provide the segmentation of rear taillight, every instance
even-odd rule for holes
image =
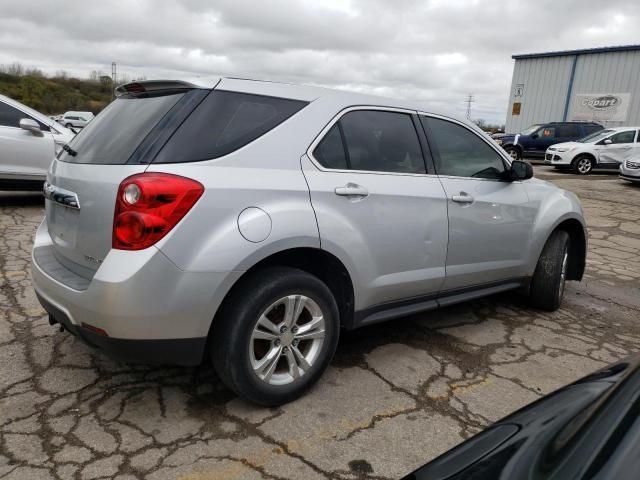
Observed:
[[[167,234],[184,216],[193,206],[204,192],[204,187],[198,182],[184,177],[162,173],[145,173],[130,176],[119,185],[115,208],[112,246],[116,249],[129,250],[138,250],[146,248],[154,244]]]

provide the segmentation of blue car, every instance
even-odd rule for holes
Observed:
[[[543,158],[547,148],[554,144],[577,140],[597,131],[601,130],[605,127],[596,123],[588,122],[549,122],[551,123],[536,124],[529,127],[518,134],[512,135],[506,135],[496,140],[509,154],[514,159],[519,160],[525,157],[538,157]]]

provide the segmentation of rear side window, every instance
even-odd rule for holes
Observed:
[[[354,170],[400,173],[409,173],[426,174],[426,168],[417,133],[411,116],[405,113],[371,110],[357,110],[346,113],[332,128],[314,150],[314,156],[325,168],[346,168]],[[342,154],[340,143],[344,144]]]
[[[428,118],[421,116],[420,118],[423,124],[427,125],[439,154],[434,158],[438,175],[445,175],[463,177],[491,179],[501,179],[505,170],[504,162],[499,154],[477,135],[468,129],[455,123],[435,118]]]
[[[326,168],[333,169],[348,169],[348,165],[341,134],[340,132],[339,125],[336,123],[329,131],[315,149],[313,153],[314,157]]]
[[[71,163],[96,164],[125,164],[141,142],[174,105],[183,97],[184,93],[147,97],[143,98],[123,97],[117,99],[92,120],[68,145],[77,155],[72,155],[66,151],[61,152],[59,159]]]
[[[268,132],[306,106],[307,102],[289,99],[226,91],[213,90],[202,102],[179,128],[155,159],[153,163],[170,163],[200,161],[222,157],[248,144]]]

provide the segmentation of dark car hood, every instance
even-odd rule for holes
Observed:
[[[640,356],[612,365],[553,393],[514,413],[409,475],[403,480],[486,479],[517,479],[638,478],[640,463]]]

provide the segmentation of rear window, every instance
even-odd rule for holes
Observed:
[[[228,154],[248,144],[271,130],[307,105],[307,102],[289,99],[218,90],[213,90],[202,102],[179,128],[152,163],[173,163],[198,161],[218,158]]]
[[[59,159],[66,162],[88,164],[125,164],[142,141],[154,127],[185,94],[177,93],[168,95],[145,97],[147,98],[122,97],[117,99],[106,108],[76,136],[69,144],[70,149],[77,155],[73,155],[67,150],[60,153]]]

